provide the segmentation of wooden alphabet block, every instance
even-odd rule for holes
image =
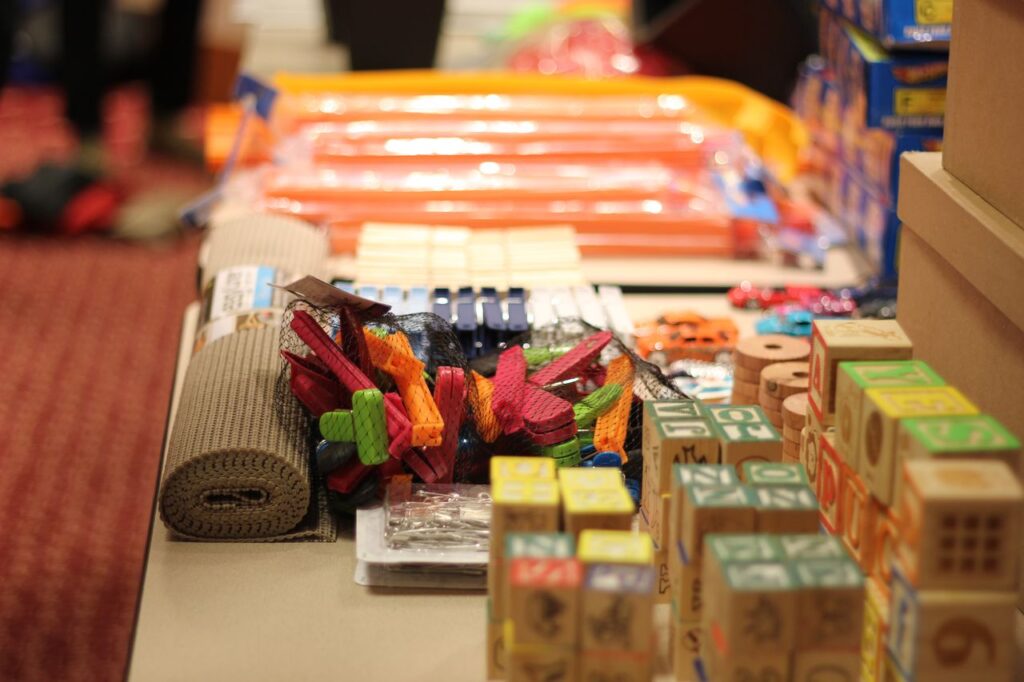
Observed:
[[[809,483],[813,489],[817,490],[817,482],[820,466],[820,458],[819,447],[822,434],[827,433],[834,433],[834,428],[823,426],[808,405],[807,420],[806,425],[801,434],[800,464],[803,465],[808,477]]]
[[[702,623],[711,636],[716,651],[724,657],[754,657],[791,650],[796,642],[798,623],[798,581],[788,565],[777,561],[727,563],[722,566],[721,587],[702,615]]]
[[[621,651],[650,654],[652,648],[654,589],[654,574],[652,566],[624,565],[590,565],[586,570],[581,613],[581,649],[585,651]]]
[[[489,618],[487,624],[487,633],[486,672],[488,680],[505,679],[507,658],[504,643],[504,623],[500,620],[494,620]]]
[[[672,468],[674,464],[721,464],[718,436],[706,419],[690,419],[686,420],[656,421],[652,428],[652,468],[656,473],[655,483],[659,493],[670,491]]]
[[[700,419],[705,417],[705,408],[700,401],[688,399],[679,399],[677,400],[650,400],[644,402],[642,425],[645,445],[648,439],[652,437],[652,428],[655,422],[681,420]]]
[[[492,484],[491,539],[490,548],[491,558],[500,557],[504,549],[504,538],[506,533],[517,532],[536,532],[557,531],[559,526],[559,503],[560,499],[557,481],[552,480],[534,479],[499,479]]]
[[[490,461],[490,476],[492,483],[500,479],[554,479],[556,466],[550,458],[535,456],[493,456]]]
[[[618,652],[596,651],[581,651],[580,656],[580,682],[648,682],[652,679],[653,669],[653,656],[649,654],[633,654]]]
[[[678,620],[673,618],[671,625],[670,652],[673,674],[676,680],[696,680],[694,668],[695,662],[700,655],[700,650],[702,645],[703,633],[699,620]]]
[[[821,435],[818,446],[817,478],[816,491],[820,507],[820,522],[827,532],[835,534],[842,534],[842,522],[840,502],[840,495],[842,471],[842,462],[834,448],[834,432],[826,432]]]
[[[654,560],[655,576],[655,602],[668,604],[671,600],[671,590],[669,560],[670,555],[670,551],[668,547],[664,547],[656,551]]]
[[[597,489],[620,488],[624,486],[624,480],[620,469],[612,467],[567,467],[558,469],[557,477],[562,490],[573,489],[585,489],[590,490]]]
[[[678,618],[684,620],[698,620],[701,614],[703,593],[702,586],[702,572],[700,563],[687,561],[680,542],[669,549],[669,560],[670,590],[671,600],[675,606]]]
[[[870,572],[875,547],[873,534],[876,524],[875,516],[879,511],[879,505],[871,496],[863,482],[853,469],[843,463],[841,473],[839,512],[842,523],[842,539],[849,553],[865,572]]]
[[[810,487],[805,486],[770,486],[754,488],[757,499],[757,531],[761,533],[814,533],[818,531],[819,515],[819,503]]]
[[[864,628],[861,643],[861,681],[866,682],[883,682],[884,678],[885,641],[888,633],[889,617],[889,605],[885,594],[875,580],[868,580],[866,584],[866,595],[864,611]]]
[[[857,564],[847,557],[840,559],[805,559],[791,562],[799,583],[798,617],[800,624],[797,634],[797,650],[816,649],[857,650],[860,646],[863,630],[864,578]]]
[[[930,590],[916,591],[902,575],[894,571],[890,612],[891,620],[886,645],[888,652],[901,676],[908,680],[926,680],[930,682],[950,682],[968,680],[991,682],[1009,682],[1015,678],[1015,640],[1016,592],[980,591],[951,592]]]
[[[739,477],[734,467],[726,465],[683,465],[677,464],[673,468],[672,494],[669,515],[669,531],[668,542],[670,546],[681,540],[682,517],[686,502],[685,489],[693,485],[715,486],[724,485],[740,485]]]
[[[624,487],[599,489],[574,488],[564,489],[564,530],[577,537],[583,529],[616,530],[627,531],[631,529],[634,511],[633,501]]]
[[[875,516],[875,526],[872,534],[874,538],[873,556],[870,564],[871,568],[867,572],[872,579],[876,580],[881,589],[887,594],[891,576],[892,567],[895,560],[896,547],[900,540],[899,523],[894,510],[878,507],[878,512]]]
[[[861,421],[864,389],[873,388],[910,388],[946,385],[944,381],[925,362],[913,360],[901,361],[878,361],[840,362],[838,366],[836,389],[836,450],[850,467],[857,471],[856,457],[863,428]]]
[[[530,645],[516,645],[508,648],[506,679],[510,682],[573,682],[577,680],[579,660],[576,650],[570,647],[565,647]]]
[[[503,620],[506,616],[506,605],[508,601],[509,584],[507,570],[508,562],[518,558],[571,558],[575,556],[574,538],[566,533],[507,533],[504,539],[504,551],[502,555],[492,557],[488,570],[488,593],[491,600],[492,615],[497,620]]]
[[[900,541],[897,547],[897,563],[910,584],[920,590],[943,589],[1017,590],[1018,582],[1018,557],[1022,541],[1022,513],[1024,509],[1024,493],[1019,482],[1004,462],[992,460],[913,460],[904,464],[902,495],[899,503]]]
[[[789,681],[791,674],[791,662],[789,654],[780,652],[756,657],[743,655],[725,656],[717,652],[714,646],[705,646],[703,650],[710,652],[701,658],[706,681],[743,682],[749,680],[765,681],[772,680]],[[710,635],[706,638],[710,641],[714,638]],[[694,677],[684,679],[699,679]]]
[[[894,498],[894,484],[898,471],[897,445],[900,440],[901,419],[916,417],[958,415],[975,415],[979,410],[955,388],[947,386],[939,387],[882,389],[868,389],[864,391],[862,422],[863,431],[856,457],[859,473],[873,496],[886,506],[892,505]]]
[[[907,360],[912,356],[912,344],[897,322],[892,320],[814,320],[812,330],[810,368],[809,405],[822,425],[834,424],[838,362],[846,360]]]
[[[1024,461],[1022,457],[1020,441],[995,419],[988,415],[954,416],[904,419],[901,423],[897,449],[901,460],[924,459],[995,459],[1005,462],[1020,480],[1024,475]]]
[[[687,561],[699,562],[702,556],[704,536],[709,533],[752,533],[756,527],[756,508],[757,500],[752,488],[745,486],[694,486],[687,487],[680,533],[682,546]]]
[[[747,406],[726,405],[707,407],[711,423],[718,434],[721,444],[721,463],[735,466],[738,474],[744,462],[751,461],[780,462],[782,457],[782,437],[768,419],[761,407],[755,405]]]
[[[654,547],[649,535],[627,531],[585,529],[580,533],[577,559],[586,564],[625,564],[652,565],[654,558]]]
[[[848,651],[816,650],[814,651],[799,651],[793,656],[791,682],[820,682],[825,679],[831,682],[861,682],[861,668],[860,651]]]
[[[775,462],[764,462],[750,461],[743,464],[741,478],[746,484],[756,486],[806,486],[810,484],[805,469],[799,464]]]
[[[572,558],[517,558],[509,562],[509,591],[508,614],[515,627],[516,643],[528,645],[539,644],[572,647],[578,642],[579,600],[582,571],[580,562]]]
[[[801,534],[799,535],[782,535],[777,537],[778,544],[786,561],[809,560],[825,560],[844,559],[849,556],[838,537],[822,534]]]
[[[709,534],[705,539],[706,549],[701,572],[700,583],[702,587],[704,606],[710,614],[719,610],[718,600],[725,591],[725,568],[731,564],[777,562],[784,562],[784,555],[777,536],[741,534]]]

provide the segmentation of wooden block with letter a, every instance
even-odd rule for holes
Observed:
[[[624,487],[599,489],[575,488],[563,488],[564,530],[577,537],[583,529],[620,530],[627,531],[631,529],[634,511],[633,501]]]
[[[855,651],[860,647],[863,631],[863,614],[865,594],[864,578],[857,564],[848,557],[837,559],[798,559],[790,563],[796,574],[799,586],[797,650],[829,649],[843,651]]]
[[[880,506],[869,493],[859,475],[849,466],[842,464],[840,484],[839,514],[842,521],[842,537],[845,547],[866,573],[870,571],[875,549],[874,531],[876,524],[875,516],[880,512]]]
[[[581,563],[574,558],[518,558],[510,561],[508,570],[509,582],[508,616],[515,625],[516,643],[526,645],[551,645],[571,647],[578,641],[579,598],[582,575]]]
[[[826,432],[821,434],[818,445],[817,480],[815,491],[817,495],[820,507],[820,518],[821,524],[828,532],[838,534],[842,532],[842,520],[840,502],[840,493],[842,478],[842,463],[834,448],[834,432]]]
[[[895,320],[836,320],[817,320],[813,322],[810,363],[809,404],[821,425],[830,425],[834,424],[837,374],[838,362],[848,360],[909,360],[912,353],[912,343]]]
[[[866,595],[864,611],[864,628],[861,643],[860,659],[861,663],[860,679],[864,682],[883,682],[884,678],[885,641],[887,636],[889,623],[889,606],[887,596],[874,579],[866,582]]]
[[[912,360],[899,361],[874,361],[840,362],[838,366],[836,388],[836,447],[839,454],[854,471],[858,468],[856,457],[863,428],[861,421],[864,389],[873,388],[907,388],[945,385],[944,381],[925,362]]]
[[[887,651],[902,679],[934,682],[959,682],[963,681],[1010,682],[1015,679],[1015,645],[1016,593],[980,590],[959,592],[931,590],[916,591],[898,571],[893,574],[890,614],[891,619],[886,644]]]
[[[744,462],[751,461],[780,462],[782,458],[782,437],[759,406],[747,406],[726,405],[708,407],[711,424],[718,434],[721,442],[721,463],[735,466],[739,474]]]
[[[644,654],[625,652],[591,651],[584,650],[580,652],[579,682],[648,682],[652,679],[653,661],[653,655],[649,652]]]
[[[904,464],[902,493],[899,503],[900,541],[897,547],[897,565],[909,584],[920,590],[946,589],[953,590],[997,590],[1016,591],[1019,579],[1018,557],[1022,541],[1022,514],[1024,510],[1024,493],[1018,480],[1004,462],[992,460],[913,460]]]
[[[901,420],[906,418],[957,415],[975,415],[979,410],[955,388],[947,386],[937,387],[865,390],[862,421],[863,431],[857,455],[858,471],[874,497],[887,507],[894,501],[894,485],[898,472],[899,462],[897,445],[901,439]]]
[[[761,533],[814,533],[818,531],[819,517],[819,503],[814,493],[808,485],[802,486],[769,486],[755,487],[754,492],[757,498],[757,530]]]
[[[582,598],[580,647],[582,651],[612,651],[651,654],[653,637],[654,574],[652,566],[598,564],[586,566]]]
[[[1024,459],[1022,455],[1020,441],[995,419],[988,415],[966,415],[962,416],[931,417],[907,419],[902,420],[897,449],[901,460],[920,459],[995,459],[1005,462],[1020,480],[1024,477]]]

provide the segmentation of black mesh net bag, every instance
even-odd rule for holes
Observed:
[[[495,352],[468,361],[450,322],[432,314],[393,315],[383,306],[362,306],[294,300],[284,314],[281,338],[282,370],[278,378],[276,399],[280,410],[298,399],[311,417],[302,431],[294,435],[311,449],[316,470],[324,477],[333,509],[348,512],[375,494],[381,481],[397,475],[410,475],[427,483],[487,482],[488,461],[494,454],[551,456],[559,466],[575,466],[599,459],[604,464],[621,464],[629,485],[640,491],[643,400],[686,397],[654,366],[643,361],[614,336],[578,320],[560,321],[558,325],[534,330],[505,341]]]

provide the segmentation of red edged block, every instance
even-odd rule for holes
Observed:
[[[459,432],[464,417],[466,395],[465,376],[461,368],[447,367],[438,367],[435,379],[434,399],[444,424],[441,445],[423,448],[424,456],[438,475],[439,482],[449,482],[453,481],[455,457],[458,447]]]
[[[575,420],[572,404],[561,398],[535,386],[527,385],[524,403],[522,408],[524,425],[529,432],[533,433],[553,430]]]
[[[492,381],[494,388],[491,401],[492,410],[505,435],[509,435],[523,430],[524,426],[522,413],[524,392],[526,387],[527,364],[521,347],[513,346],[499,355],[495,376]]]
[[[819,469],[816,494],[818,498],[820,509],[819,515],[822,526],[831,534],[841,534],[843,530],[843,519],[841,513],[840,497],[842,466],[842,461],[836,452],[832,444],[823,435],[819,440]]]
[[[527,432],[533,442],[541,446],[552,445],[564,442],[573,438],[577,433],[577,427],[574,420],[554,430],[537,433]]]
[[[304,404],[314,416],[318,417],[325,412],[342,408],[342,401],[339,395],[339,388],[336,380],[308,359],[287,351],[281,351],[281,355],[290,364],[290,378],[289,383],[293,395]]]
[[[347,463],[338,469],[330,473],[326,479],[326,484],[329,489],[339,493],[346,494],[352,492],[363,479],[372,471],[373,467],[369,467],[361,463],[357,457],[351,457]]]
[[[385,408],[387,417],[386,421],[389,439],[389,453],[393,460],[398,460],[400,454],[411,448],[412,429],[411,422],[408,418],[401,396],[395,392],[384,393]],[[404,422],[391,417],[392,414],[400,414],[405,418]]]
[[[376,387],[361,370],[350,362],[328,335],[308,313],[300,310],[295,312],[291,323],[291,327],[350,393]],[[392,402],[384,402],[388,422],[394,421],[400,432],[407,430],[411,431],[411,424],[404,412],[397,410]],[[388,450],[392,457],[400,458],[406,451],[400,447],[400,443],[390,442]]]
[[[341,336],[341,341],[348,339],[348,343],[355,345],[349,347],[349,352],[345,354],[348,359],[361,370],[365,376],[370,377],[374,376],[372,361],[362,329],[362,325],[357,315],[351,309],[343,307],[340,311],[339,320],[339,332]]]
[[[594,334],[584,340],[567,353],[549,364],[529,377],[529,381],[539,386],[545,386],[562,380],[579,376],[585,372],[612,338],[612,333],[608,331],[603,331]]]

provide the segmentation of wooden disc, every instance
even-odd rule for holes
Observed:
[[[809,363],[796,361],[790,362],[775,363],[764,368],[761,373],[760,390],[780,402],[791,395],[802,392],[807,392],[809,385]]]
[[[752,370],[736,365],[733,369],[733,378],[734,382],[740,380],[749,383],[759,384],[760,380],[760,370]]]
[[[781,428],[783,423],[781,412],[778,411],[765,406],[763,403],[759,403],[767,417],[777,428]]]
[[[750,370],[758,371],[773,363],[803,360],[807,360],[810,353],[810,344],[805,339],[783,335],[773,334],[769,335],[754,336],[742,339],[737,343],[734,353],[734,365]]]
[[[800,429],[795,429],[789,426],[784,423],[782,429],[784,439],[793,441],[799,443],[800,437]]]
[[[758,392],[758,400],[764,409],[779,414],[780,421],[782,417],[781,412],[782,400],[776,398],[769,395],[764,391],[759,389]]]
[[[808,392],[800,392],[789,396],[783,401],[782,408],[784,423],[799,431],[806,423],[806,412],[808,408]]]

